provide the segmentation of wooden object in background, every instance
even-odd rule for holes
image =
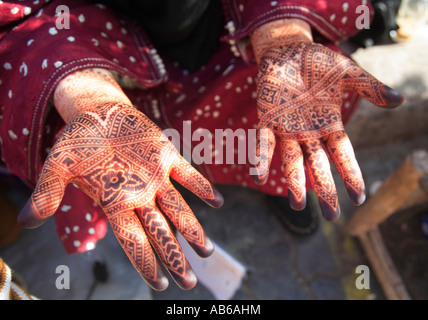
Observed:
[[[408,156],[399,168],[386,179],[377,191],[365,204],[361,206],[349,220],[345,227],[346,233],[352,236],[358,237],[369,260],[374,270],[387,299],[396,300],[407,300],[411,298],[399,274],[396,269],[385,245],[381,234],[377,226],[384,221],[394,213],[399,211],[428,201],[428,152],[424,150],[417,150]]]

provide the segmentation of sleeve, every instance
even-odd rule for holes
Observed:
[[[280,0],[276,1],[254,0],[222,0],[226,21],[226,27],[230,33],[222,38],[225,40],[238,40],[248,35],[256,28],[264,24],[275,20],[289,18],[296,18],[304,20],[311,25],[313,32],[330,42],[340,42],[354,35],[360,31],[357,21],[363,17],[360,15],[369,15],[370,22],[373,17],[373,12],[371,4],[366,0],[350,0],[346,1],[340,0]]]
[[[0,1],[0,139],[2,160],[11,172],[31,185],[36,182],[49,146],[49,142],[64,124],[50,102],[53,91],[61,79],[74,71],[96,67],[108,69],[128,77],[142,86],[150,87],[155,86],[165,81],[167,75],[158,55],[145,35],[137,25],[118,16],[111,10],[104,6],[81,0],[41,1],[17,0],[13,1]]]

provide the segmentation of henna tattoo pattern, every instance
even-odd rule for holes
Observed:
[[[402,103],[402,97],[399,93],[384,85],[349,59],[332,51],[324,46],[307,41],[297,41],[280,46],[275,46],[264,52],[260,60],[258,77],[257,75],[259,129],[268,129],[271,133],[269,137],[270,154],[263,156],[269,160],[264,168],[261,163],[259,173],[266,172],[255,177],[258,183],[265,183],[268,177],[268,171],[265,167],[269,166],[276,140],[278,140],[289,194],[290,206],[297,210],[303,209],[306,205],[305,174],[305,166],[313,187],[318,197],[324,217],[328,220],[335,220],[340,213],[335,186],[329,164],[330,157],[344,181],[349,194],[357,206],[365,200],[364,182],[350,142],[344,130],[341,117],[342,92],[347,89],[354,89],[362,96],[379,106],[390,108],[395,107]],[[324,151],[324,147],[328,155]]]
[[[210,183],[182,158],[168,138],[145,116],[130,106],[114,103],[101,106],[92,111],[82,112],[68,124],[52,149],[45,163],[39,180],[28,206],[27,215],[31,214],[33,220],[43,220],[54,213],[60,202],[67,184],[74,183],[101,206],[106,215],[119,242],[133,264],[147,282],[155,289],[165,289],[168,283],[151,248],[152,245],[157,254],[179,286],[185,289],[193,287],[196,283],[196,278],[175,237],[163,212],[183,235],[196,252],[205,258],[213,252],[213,246],[189,207],[169,180],[170,176],[193,192],[210,205],[217,207],[222,204],[222,198]]]

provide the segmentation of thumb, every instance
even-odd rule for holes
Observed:
[[[63,175],[45,165],[35,189],[30,198],[20,212],[18,216],[18,223],[25,228],[34,228],[41,225],[51,216],[56,212],[62,200],[67,182]]]
[[[341,81],[343,89],[351,89],[356,91],[363,97],[379,107],[390,108],[395,108],[402,104],[404,99],[400,93],[384,84],[369,73],[356,64],[355,62],[351,61],[351,63],[348,67]]]

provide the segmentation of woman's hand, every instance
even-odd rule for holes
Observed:
[[[319,199],[323,215],[329,221],[335,220],[340,213],[335,185],[330,169],[329,158],[333,161],[344,182],[351,198],[357,206],[365,201],[364,181],[350,142],[345,132],[341,118],[342,96],[345,90],[351,89],[378,106],[392,108],[401,104],[403,99],[399,93],[383,84],[361,68],[350,59],[332,51],[324,46],[312,42],[311,38],[304,34],[294,31],[288,39],[286,30],[282,33],[277,31],[269,34],[280,35],[277,39],[267,36],[268,41],[254,41],[261,49],[256,52],[259,63],[259,71],[257,76],[259,129],[265,129],[268,137],[261,150],[267,150],[260,158],[267,160],[258,167],[259,173],[255,178],[257,183],[264,184],[268,178],[269,167],[275,145],[278,141],[288,189],[290,205],[296,210],[301,210],[306,206],[305,170]]]
[[[73,183],[99,204],[106,215],[121,246],[142,277],[155,289],[162,290],[169,284],[158,263],[152,247],[179,286],[184,289],[192,288],[196,283],[196,278],[180,247],[165,216],[170,220],[198,254],[203,257],[209,256],[213,250],[213,244],[207,237],[193,213],[179,193],[171,184],[170,177],[190,190],[211,206],[216,207],[221,206],[223,201],[222,197],[207,180],[188,163],[181,156],[166,136],[143,114],[127,104],[112,102],[80,109],[70,113],[68,124],[48,155],[36,187],[31,197],[19,216],[20,223],[27,227],[36,227],[56,212],[68,183]]]

